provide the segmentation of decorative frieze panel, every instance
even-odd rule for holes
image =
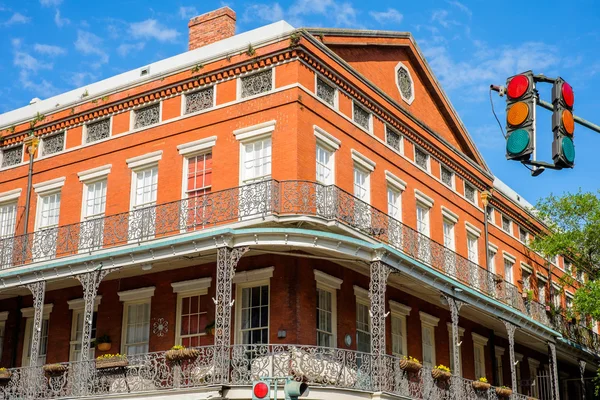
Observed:
[[[19,144],[19,146],[8,149],[2,150],[2,162],[1,166],[6,167],[16,165],[22,162],[23,158],[23,146]]]
[[[272,68],[267,70],[251,75],[241,78],[241,98],[244,98],[267,92],[273,89],[273,72]]]
[[[187,114],[199,111],[213,107],[214,103],[214,86],[191,93],[187,94],[185,97],[185,114]]]
[[[41,154],[43,156],[45,156],[57,153],[63,151],[65,147],[65,131],[57,133],[51,136],[46,137],[42,139]]]
[[[156,124],[160,122],[160,103],[157,103],[150,106],[136,110],[134,113],[134,129],[142,128],[148,126]]]
[[[317,77],[316,95],[322,100],[331,106],[335,106],[335,101],[336,89],[327,83],[321,78]]]
[[[402,139],[400,135],[392,129],[391,128],[386,126],[386,143],[400,153],[401,149],[401,141]]]
[[[90,143],[98,141],[110,137],[110,118],[96,122],[91,123],[86,126],[86,143]]]
[[[370,126],[371,114],[356,103],[353,103],[353,118],[354,122],[355,122],[366,130],[370,130]]]
[[[397,76],[398,86],[402,97],[409,103],[413,97],[413,83],[409,73],[406,67],[400,66],[397,71]]]

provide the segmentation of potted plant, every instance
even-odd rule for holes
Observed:
[[[106,334],[103,335],[95,339],[92,343],[92,347],[96,347],[98,350],[103,351],[109,351],[111,348],[111,341],[110,337]]]
[[[214,336],[215,330],[215,322],[214,320],[205,326],[205,332],[207,335]]]
[[[452,375],[451,372],[450,368],[441,364],[439,365],[434,367],[431,372],[432,376],[435,380],[446,382],[450,379]]]
[[[422,369],[422,365],[416,358],[409,356],[405,356],[400,360],[399,365],[401,369],[407,372],[416,373]]]
[[[68,366],[64,364],[56,363],[54,364],[47,364],[43,366],[44,374],[48,377],[60,376],[68,370]]]
[[[486,378],[487,377],[480,377],[477,381],[473,381],[472,384],[473,388],[478,391],[487,391],[491,386],[491,385]]]
[[[512,394],[512,389],[511,389],[506,386],[501,386],[495,388],[496,393],[499,398],[509,398]]]
[[[167,361],[174,363],[180,363],[187,360],[193,360],[197,358],[200,354],[200,350],[193,348],[187,348],[181,345],[175,345],[169,350],[165,353],[165,357]]]
[[[107,354],[100,356],[96,358],[96,369],[104,369],[121,367],[125,367],[129,365],[127,357],[118,353],[116,354]]]
[[[0,367],[0,380],[7,380],[11,378],[12,374],[12,372],[6,368],[2,367],[1,369]]]

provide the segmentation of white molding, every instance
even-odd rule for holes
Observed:
[[[9,311],[2,311],[4,312],[0,312],[0,322],[3,322],[7,320],[8,319]]]
[[[359,286],[355,285],[353,287],[355,296],[360,299],[369,301],[369,291]]]
[[[21,309],[22,317],[25,318],[33,318],[35,313],[35,311],[34,307],[26,307],[28,308],[23,308]],[[43,309],[43,314],[45,318],[48,318],[53,309],[53,303],[48,303],[50,304],[44,304]]]
[[[67,303],[69,306],[69,310],[81,310],[85,308],[85,299],[83,298],[77,298],[79,299],[68,300]],[[102,296],[103,295],[99,295],[95,298],[94,303],[94,308],[97,309],[97,307],[101,304]]]
[[[503,356],[505,352],[505,348],[500,346],[495,346],[495,355],[498,356]],[[515,354],[516,356],[516,353]]]
[[[552,282],[552,287],[560,292],[560,285],[554,282]],[[561,297],[560,296],[560,293],[556,293],[555,291],[554,295],[557,296]]]
[[[66,180],[66,176],[38,183],[32,185],[36,194],[41,194],[57,190],[63,187]]]
[[[475,345],[481,345],[486,346],[488,342],[489,339],[486,337],[478,334],[474,332],[471,332],[471,334],[473,341]]]
[[[88,181],[99,178],[105,177],[111,172],[112,164],[108,164],[106,165],[90,169],[85,171],[79,172],[77,174],[81,182]]]
[[[392,186],[401,191],[405,191],[407,184],[406,182],[389,171],[385,169],[385,175],[387,183]]]
[[[421,322],[434,327],[437,327],[439,322],[440,318],[431,315],[420,311],[419,313]]]
[[[341,289],[341,285],[343,282],[343,280],[325,273],[321,271],[315,269],[314,272],[315,279],[318,286],[321,285],[333,290],[337,290]]]
[[[147,300],[154,296],[155,286],[151,286],[142,288],[125,291],[121,291],[117,293],[121,302],[125,302],[143,300]]]
[[[572,300],[573,298],[574,300],[574,294],[570,292],[565,290],[565,293],[566,297],[567,297]]]
[[[412,309],[412,307],[408,306],[405,305],[392,300],[390,300],[389,303],[390,310],[392,314],[404,316],[409,316]]]
[[[537,370],[539,367],[540,366],[540,362],[538,360],[531,358],[528,357],[528,363],[531,369],[532,366],[534,370]]]
[[[495,253],[499,252],[498,251],[498,246],[492,243],[488,243],[488,250],[490,250]]]
[[[415,95],[414,80],[411,73],[409,69],[405,64],[400,61],[395,67],[394,73],[395,75],[395,82],[401,98],[404,101],[408,104],[411,105],[415,98]],[[401,68],[405,69],[410,79],[411,83],[411,97],[409,98],[405,98],[402,93],[398,79],[398,72],[400,68]]]
[[[217,136],[211,136],[206,138],[205,138],[191,142],[186,143],[178,145],[177,148],[180,155],[191,155],[196,153],[200,153],[210,149],[216,145]]]
[[[545,276],[539,272],[537,272],[536,275],[537,279],[543,281],[545,283],[547,283],[548,279],[548,278],[549,277]]]
[[[455,224],[458,222],[459,218],[459,216],[455,213],[453,212],[449,209],[444,206],[442,206],[441,209],[443,218],[444,218],[454,223]]]
[[[176,282],[171,283],[172,289],[173,287],[173,292],[181,295],[193,293],[206,294],[208,293],[208,288],[210,288],[212,280],[212,277],[203,278]]]
[[[513,262],[514,263],[516,263],[516,256],[513,255],[503,250],[502,252],[503,254],[503,258],[507,259]]]
[[[135,169],[145,167],[156,164],[162,159],[163,150],[157,151],[138,156],[126,159],[127,164],[130,169]]]
[[[424,205],[429,208],[432,208],[434,203],[434,199],[428,196],[424,193],[421,191],[417,189],[414,190],[415,193],[415,197],[419,203],[423,204]]]
[[[242,142],[254,140],[260,137],[272,134],[275,129],[276,124],[277,120],[272,120],[263,123],[243,128],[238,129],[233,131],[233,134],[237,140]]]
[[[521,269],[526,271],[530,273],[531,274],[533,274],[533,268],[525,263],[523,262],[521,262]]]
[[[273,275],[274,267],[272,266],[265,268],[240,272],[236,272],[233,279],[233,284],[238,284],[257,281],[262,281],[270,279]]]
[[[333,151],[338,150],[341,144],[341,140],[335,137],[327,132],[323,129],[316,125],[313,125],[314,134],[316,138]]]
[[[467,232],[477,237],[478,239],[481,235],[482,231],[474,225],[467,221],[465,221],[465,225]]]
[[[1,193],[0,194],[0,203],[11,202],[9,201],[17,200],[20,196],[22,192],[22,188],[17,188],[19,189],[15,189]]]
[[[360,166],[368,171],[373,172],[375,169],[376,163],[360,153],[354,149],[351,150],[351,155],[354,162],[360,165]]]
[[[465,332],[465,328],[458,326],[458,333],[459,337],[463,337]],[[447,322],[447,327],[450,334],[452,333],[452,324],[451,322]]]

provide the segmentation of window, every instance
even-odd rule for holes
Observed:
[[[502,386],[503,384],[503,357],[505,349],[501,347],[497,346],[496,346],[495,350],[496,364],[496,373],[498,380],[498,386]]]
[[[453,342],[452,327],[452,323],[447,323],[449,342],[449,366],[452,372],[456,371],[455,370],[454,359],[454,348],[452,344]],[[458,327],[458,342],[456,348],[458,351],[459,365],[460,369],[458,372],[459,376],[463,376],[462,348],[462,346],[458,346],[458,343],[462,342],[462,339],[464,335],[465,329],[461,327]]]
[[[57,153],[63,151],[65,147],[65,133],[64,131],[52,135],[44,137],[41,141],[40,152],[41,156],[45,156]]]
[[[370,203],[370,186],[369,173],[365,170],[355,164],[354,169],[354,195],[359,199],[367,203]]]
[[[465,196],[466,199],[470,202],[474,204],[476,204],[476,189],[472,186],[465,182],[464,190]]]
[[[22,366],[25,367],[30,366],[31,349],[33,337],[34,319],[35,311],[33,307],[27,308],[21,309],[22,316],[26,319],[24,341],[23,340],[24,346],[22,353]],[[49,319],[53,306],[52,304],[44,304],[43,309],[43,315],[40,336],[40,342],[37,363],[37,367],[46,364],[46,357],[48,341],[48,335]]]
[[[521,277],[523,287],[523,291],[526,291],[531,289],[531,274],[532,270],[530,270],[528,266],[522,265],[521,268],[521,273],[522,279]]]
[[[39,230],[52,228],[57,226],[59,221],[60,207],[61,193],[57,192],[39,197],[39,216],[38,214],[39,221],[38,228]]]
[[[23,160],[23,145],[18,145],[20,146],[4,149],[2,152],[2,162],[1,166],[2,168],[20,164]]]
[[[430,233],[429,222],[429,208],[427,208],[423,205],[418,203],[416,208],[417,212],[417,231],[423,235],[429,237]]]
[[[32,258],[37,261],[54,258],[56,254],[56,245],[58,237],[58,229],[61,198],[61,187],[64,185],[65,177],[55,179],[39,183],[33,185],[34,190],[38,196],[37,199],[36,213],[34,241],[32,251]]]
[[[274,267],[267,268],[236,273],[233,281],[236,285],[236,304],[237,322],[236,343],[252,345],[269,343],[270,283]]]
[[[529,239],[529,233],[523,227],[519,226],[519,237],[520,241],[526,244],[528,243]]]
[[[3,351],[5,340],[4,341],[6,330],[6,321],[8,317],[9,312],[7,311],[3,311],[5,312],[0,312],[0,359],[1,361],[4,352]]]
[[[316,82],[316,93],[317,97],[324,101],[326,103],[333,107],[336,107],[337,99],[337,90],[323,79],[317,75]]]
[[[85,303],[83,299],[68,300],[69,307],[72,311],[71,338],[70,336],[70,352],[69,361],[81,361],[81,346],[83,334],[84,314]],[[90,341],[91,343],[96,337],[96,330],[97,308],[100,303],[102,296],[97,296],[95,300]],[[89,359],[93,361],[95,354],[95,349],[90,346]]]
[[[517,364],[515,367],[515,373],[517,380],[517,392],[519,393],[523,393],[522,388],[522,384],[521,367],[523,359],[523,355],[519,353],[515,353],[515,358],[517,362]]]
[[[212,153],[208,152],[200,154],[194,155],[186,158],[185,163],[186,167],[185,180],[185,196],[187,199],[187,229],[203,228],[209,221],[211,214],[211,208],[207,201],[205,195],[211,192],[212,178]]]
[[[110,137],[111,129],[111,122],[110,117],[96,122],[85,125],[84,130],[85,143],[90,143],[94,142]]]
[[[485,346],[487,345],[488,339],[485,337],[473,332],[472,336],[474,344],[474,360],[475,378],[478,379],[482,377],[486,377],[485,356]]]
[[[468,259],[473,263],[478,264],[478,237],[475,236],[471,234],[467,234]]]
[[[241,86],[240,93],[240,97],[244,98],[252,96],[271,91],[274,85],[273,82],[273,69],[270,69],[250,75],[240,78]]]
[[[504,262],[504,279],[508,282],[512,284],[513,284],[513,268],[515,261],[515,259],[511,257],[507,257],[505,253]]]
[[[391,147],[397,151],[402,154],[403,152],[403,143],[402,136],[399,134],[393,129],[386,125],[386,143]]]
[[[573,306],[573,296],[572,294],[567,292],[566,295],[566,299],[565,297],[566,303],[566,309],[568,310],[572,310]]]
[[[176,327],[175,344],[190,347],[196,347],[201,345],[201,337],[205,335],[207,323],[207,312],[209,303],[212,303],[208,295],[208,289],[211,284],[212,278],[204,278],[172,283],[173,292],[177,294]]]
[[[387,188],[388,210],[388,215],[393,218],[400,221],[402,220],[401,211],[401,192],[394,187],[389,184]]]
[[[576,273],[576,278],[579,282],[583,283],[585,279],[585,275],[583,269],[581,268],[577,268]]]
[[[446,185],[451,188],[454,188],[454,172],[442,165],[441,166],[441,174],[440,172],[441,177],[441,181]]]
[[[104,216],[106,204],[107,180],[102,180],[86,184],[84,208],[84,218],[87,220]]]
[[[494,208],[488,205],[488,209],[487,214],[488,222],[492,224],[495,224],[495,213]]]
[[[547,281],[542,279],[538,275],[538,299],[539,303],[544,304],[546,303],[546,289]]]
[[[158,166],[151,167],[135,171],[133,172],[132,196],[132,211],[129,218],[129,240],[141,240],[148,239],[154,236],[155,232],[155,208],[157,197],[158,173]]]
[[[207,88],[189,93],[185,95],[185,114],[189,114],[210,108],[214,106],[215,99],[214,94],[214,86],[212,86]]]
[[[503,215],[501,216],[502,222],[502,229],[506,232],[512,235],[512,231],[511,233],[512,227],[512,221],[505,216]]]
[[[561,308],[562,306],[562,301],[561,296],[560,287],[553,283],[552,286],[553,286],[552,297],[552,302],[555,308]]]
[[[152,105],[142,108],[133,111],[134,129],[137,129],[157,124],[160,122],[161,103],[159,102]]]
[[[444,245],[447,248],[453,251],[455,250],[455,238],[454,231],[455,223],[445,218],[444,217],[443,223]]]
[[[353,104],[353,121],[366,130],[371,132],[371,128],[372,118],[371,113],[366,110],[359,105],[355,101]]]
[[[409,104],[411,104],[414,99],[414,87],[412,78],[410,73],[407,67],[400,61],[396,67],[396,74],[395,76],[398,89],[403,100]]]
[[[415,164],[426,171],[429,172],[430,168],[430,158],[429,154],[428,154],[419,148],[415,146],[414,152],[416,153],[414,154],[415,160]]]
[[[356,333],[357,351],[365,353],[371,353],[371,323],[369,311],[370,303],[368,295],[368,291],[355,285],[354,289],[356,300]]]
[[[430,315],[420,311],[421,324],[422,330],[422,339],[423,365],[428,367],[432,367],[436,365],[435,340],[435,328],[438,324],[439,318]]]
[[[15,232],[16,223],[17,203],[15,202],[0,204],[0,238],[5,238],[14,236]]]
[[[332,151],[328,148],[318,142],[316,148],[316,180],[320,183],[326,185],[330,185],[334,183],[334,156]]]
[[[409,307],[394,301],[389,302],[391,314],[391,327],[392,349],[392,354],[397,357],[408,356],[407,345],[407,317],[410,313],[412,307]]]
[[[151,299],[154,294],[155,287],[144,288],[118,292],[119,299],[123,302],[124,309],[121,345],[121,353],[127,355],[143,354],[148,352],[150,329],[150,321]]]
[[[316,327],[317,337],[317,345],[327,347],[336,347],[337,309],[336,299],[337,291],[341,288],[342,280],[314,269],[317,294]]]
[[[570,262],[565,259],[563,259],[564,267],[565,272],[570,276],[572,276],[573,272],[573,270],[571,262]]]
[[[244,150],[242,163],[243,167],[242,176],[243,184],[247,184],[263,180],[270,179],[271,175],[271,137],[244,144]]]
[[[497,248],[489,246],[488,251],[488,268],[490,272],[496,274],[496,260]]]

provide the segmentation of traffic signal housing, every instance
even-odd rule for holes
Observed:
[[[252,389],[252,400],[261,400],[270,399],[270,383],[266,380],[259,380],[253,382]]]
[[[573,115],[574,95],[572,87],[560,77],[553,83],[552,94],[553,111],[552,122],[553,139],[552,148],[552,155],[555,166],[561,168],[574,168],[575,150],[573,138],[574,134],[574,119]]]
[[[529,71],[513,76],[507,79],[506,92],[506,129],[507,133],[506,158],[510,160],[525,161],[529,160],[534,149],[535,109],[535,84],[532,71]]]
[[[298,400],[299,397],[305,394],[307,394],[308,390],[308,385],[303,382],[299,382],[291,379],[287,379],[284,388],[285,400]]]

